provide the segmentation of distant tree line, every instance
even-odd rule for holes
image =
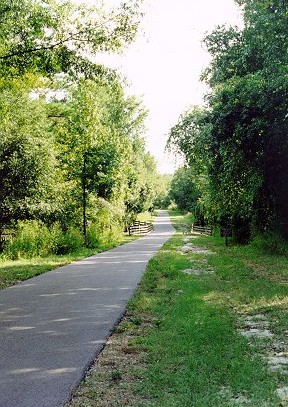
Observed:
[[[178,123],[170,130],[168,146],[184,155],[187,168],[177,173],[178,178],[185,173],[186,177],[185,183],[190,183],[190,193],[186,192],[193,203],[191,209],[196,205],[198,215],[203,217],[210,223],[232,227],[236,241],[244,243],[248,241],[252,235],[270,230],[283,237],[288,239],[288,110],[288,77],[287,73],[288,59],[288,5],[286,0],[237,0],[238,5],[242,8],[244,20],[244,28],[230,27],[219,27],[205,37],[204,43],[212,57],[212,62],[202,75],[202,80],[209,84],[211,91],[206,97],[206,105],[202,107],[193,107],[181,116]],[[184,189],[184,182],[180,182]]]
[[[99,52],[120,50],[134,39],[141,16],[138,1],[123,2],[119,9],[108,10],[104,8],[76,5],[72,1],[40,0],[2,0],[0,7],[0,237],[3,247],[3,236],[12,232],[23,236],[39,230],[39,236],[51,234],[50,249],[56,252],[64,252],[84,244],[93,247],[102,239],[113,239],[141,212],[152,207],[157,187],[156,163],[151,155],[145,151],[144,134],[144,123],[146,111],[135,97],[125,95],[124,84],[118,73],[93,62],[91,57]]]

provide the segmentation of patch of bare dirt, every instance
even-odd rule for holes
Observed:
[[[149,318],[141,321],[132,321],[128,312],[108,340],[106,346],[96,359],[92,367],[88,372],[84,382],[79,386],[73,395],[72,401],[65,406],[68,407],[108,407],[133,406],[140,402],[145,403],[146,400],[139,395],[134,393],[133,388],[135,381],[140,380],[141,373],[145,368],[145,363],[146,349],[141,345],[137,344],[136,337],[143,336],[154,322]]]
[[[244,405],[244,406],[248,404],[250,401],[248,397],[244,394],[239,393],[235,394],[233,392],[231,388],[229,387],[222,387],[219,393],[219,395],[228,401],[234,404],[235,405],[240,405],[238,406]]]
[[[284,401],[288,401],[288,387],[280,387],[282,388],[278,388],[276,392],[279,398],[283,400]]]
[[[198,276],[210,274],[212,274],[214,273],[214,269],[211,267],[202,268],[198,268],[194,267],[196,268],[191,268],[183,270],[182,271],[183,273],[191,275]]]
[[[186,242],[184,245],[179,248],[179,250],[183,253],[191,253],[191,252],[199,254],[213,254],[215,253],[211,251],[204,247],[197,246],[192,243]]]
[[[271,372],[275,372],[286,375],[288,374],[288,338],[284,341],[277,338],[277,335],[270,330],[270,323],[265,314],[258,314],[254,315],[248,315],[242,316],[239,320],[240,327],[238,330],[239,333],[247,338],[250,344],[253,345],[253,341],[256,340],[264,341],[263,344],[260,356],[267,362],[267,369]],[[282,401],[281,406],[288,406],[288,386],[281,386],[275,392]]]
[[[238,331],[239,333],[247,338],[272,338],[273,334],[269,329],[270,324],[265,315],[261,314],[257,314],[259,315],[245,316],[241,321],[241,326],[242,326]]]

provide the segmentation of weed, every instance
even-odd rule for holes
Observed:
[[[111,380],[113,381],[117,381],[121,380],[122,376],[121,372],[117,370],[113,370],[111,373]]]

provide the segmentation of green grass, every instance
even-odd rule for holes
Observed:
[[[117,243],[111,243],[103,244],[96,249],[81,249],[75,252],[64,255],[50,255],[46,257],[40,257],[28,259],[8,260],[4,258],[0,258],[0,289],[16,284],[21,281],[28,279],[60,266],[71,263],[73,261],[90,256],[96,253],[111,249],[117,245],[123,244],[135,239],[134,236],[123,235],[122,239]]]
[[[275,392],[278,387],[287,386],[288,378],[286,374],[268,371],[263,352],[267,351],[272,346],[269,340],[257,338],[249,341],[238,332],[240,316],[247,315],[264,314],[270,322],[270,326],[275,338],[285,340],[288,320],[288,260],[285,256],[267,255],[257,246],[233,246],[225,247],[224,239],[217,237],[199,237],[190,241],[195,244],[206,247],[215,254],[181,253],[178,249],[183,243],[183,234],[177,234],[165,244],[163,248],[150,262],[137,294],[130,302],[130,311],[139,316],[150,314],[155,322],[147,335],[136,340],[148,349],[146,365],[135,391],[141,394],[145,401],[136,406],[165,407],[204,407],[213,406],[226,407],[243,405],[251,407],[261,406],[272,407],[282,405]],[[214,273],[196,276],[186,274],[181,271],[193,267],[214,269]],[[175,224],[183,222],[178,214],[174,213],[172,219]]]
[[[176,228],[180,225],[185,224],[188,226],[191,226],[194,221],[194,217],[193,214],[189,213],[187,213],[183,214],[183,212],[177,209],[173,210],[171,210],[169,211],[170,219],[172,223]]]

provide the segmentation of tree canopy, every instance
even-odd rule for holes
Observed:
[[[176,146],[185,156],[188,163],[194,168],[207,168],[206,176],[209,193],[206,197],[206,206],[215,209],[219,222],[230,223],[234,228],[236,239],[246,241],[249,237],[250,231],[263,232],[268,228],[275,230],[288,237],[287,196],[288,171],[286,158],[288,153],[287,122],[288,89],[287,74],[288,59],[287,40],[288,6],[286,1],[276,1],[242,0],[237,2],[243,8],[244,28],[219,27],[204,39],[204,43],[212,57],[211,65],[203,72],[202,78],[211,86],[211,91],[206,97],[206,105],[201,112],[194,108],[183,116],[178,124],[171,129],[169,143]],[[243,228],[247,232],[244,237]]]
[[[101,51],[117,51],[133,41],[140,21],[139,1],[127,1],[122,3],[118,9],[106,9],[101,1],[96,1],[94,6],[80,5],[68,0],[64,2],[53,0],[2,0],[0,7],[0,70],[2,75],[18,75],[28,71],[38,72],[42,74],[53,74],[57,72],[66,72],[76,75],[80,73],[87,75],[96,75],[106,70],[102,67],[91,62],[91,57]]]
[[[93,7],[71,1],[45,0],[2,0],[0,7],[0,119],[0,240],[3,230],[16,227],[18,220],[33,220],[38,221],[55,231],[61,229],[64,234],[62,252],[70,245],[69,238],[79,240],[79,230],[83,232],[86,244],[92,247],[104,237],[110,239],[136,217],[137,213],[153,206],[157,173],[155,160],[145,149],[144,137],[146,110],[135,96],[126,96],[125,83],[118,73],[102,65],[95,64],[93,58],[97,53],[107,51],[120,51],[134,39],[141,18],[140,1],[123,1],[118,8],[109,8],[101,1],[95,1]]]

